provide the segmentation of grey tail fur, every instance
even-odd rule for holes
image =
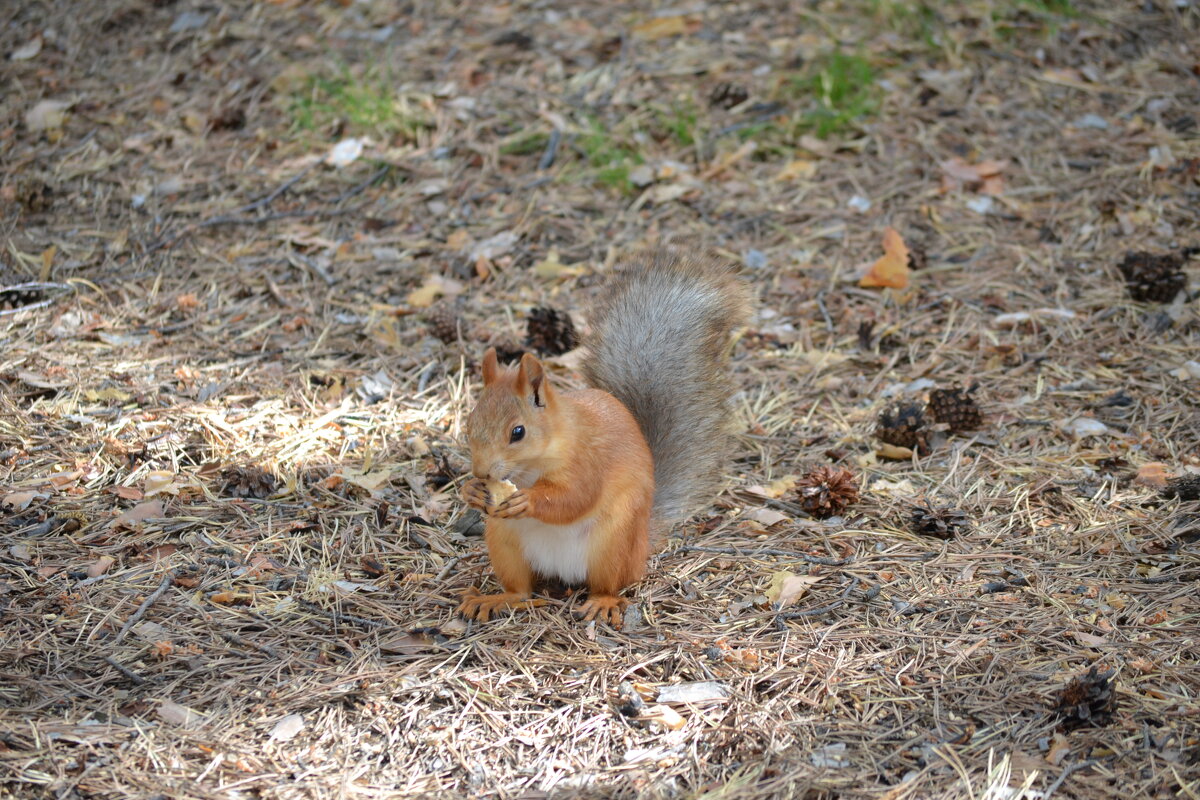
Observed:
[[[593,315],[584,372],[591,384],[612,394],[628,408],[639,424],[653,456],[655,485],[654,513],[657,523],[670,525],[688,516],[701,493],[713,490],[729,449],[729,401],[733,388],[727,365],[732,331],[743,323],[749,312],[749,293],[732,266],[710,256],[688,256],[659,251],[629,261],[608,286]]]

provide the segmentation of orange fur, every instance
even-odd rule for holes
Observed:
[[[618,593],[642,578],[651,546],[649,534],[685,517],[696,498],[711,489],[726,451],[728,407],[732,386],[726,371],[729,335],[750,309],[747,293],[731,267],[711,257],[684,257],[662,252],[632,262],[614,279],[595,313],[583,369],[593,389],[559,394],[552,385],[541,362],[527,353],[516,368],[501,366],[493,349],[483,359],[484,389],[466,424],[474,477],[462,487],[463,499],[486,514],[485,539],[503,594],[488,596],[469,592],[459,608],[465,615],[485,620],[497,610],[527,606],[538,575],[588,585],[590,597],[579,610],[586,619],[600,618],[618,627],[627,602]],[[486,481],[511,481],[518,490],[497,504],[488,493]]]
[[[651,453],[635,419],[617,399],[596,388],[561,394],[554,390],[542,367],[533,356],[526,355],[517,369],[497,367],[491,350],[484,359],[485,389],[467,424],[475,479],[508,479],[518,486],[519,493],[496,508],[486,507],[485,538],[493,568],[505,592],[482,601],[479,595],[469,595],[460,607],[465,615],[486,619],[487,613],[524,603],[533,590],[535,571],[524,551],[521,539],[524,518],[555,526],[589,525],[584,546],[589,602],[581,609],[588,618],[599,615],[617,625],[626,602],[616,597],[621,590],[641,579],[649,552],[649,528],[654,492]],[[521,495],[528,499],[528,510],[518,520],[494,515]],[[519,424],[527,430],[520,442],[510,442],[512,429]]]

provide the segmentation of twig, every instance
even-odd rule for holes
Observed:
[[[1097,763],[1097,759],[1087,759],[1087,760],[1068,765],[1050,786],[1042,797],[1042,800],[1048,800],[1070,775],[1077,771],[1093,765]]]
[[[777,614],[777,619],[787,620],[806,617],[818,616],[829,612],[845,604],[851,592],[857,587],[860,582],[860,578],[853,575],[851,580],[839,598],[828,605],[818,608],[801,611],[782,613]]]
[[[273,648],[267,645],[261,645],[245,639],[235,634],[224,631],[216,631],[220,636],[228,642],[260,652],[272,658],[279,659],[278,652]]]
[[[103,660],[115,669],[126,678],[138,685],[144,685],[147,680],[118,662],[112,656],[105,656]]]
[[[823,290],[816,295],[816,301],[825,323],[827,330],[832,334],[836,330],[831,317],[825,305],[824,300],[826,292]]]
[[[538,164],[538,170],[545,170],[551,167],[555,161],[557,152],[561,139],[561,133],[558,128],[554,128],[551,132],[546,148]]]
[[[744,551],[733,548],[725,548],[690,545],[682,545],[673,552],[699,552],[738,556],[751,556],[766,555],[779,556],[799,559],[809,563],[830,566],[842,566],[849,563],[852,559],[836,559],[825,557],[812,556],[807,554],[775,549],[758,549],[750,551]]]
[[[384,626],[382,622],[363,618],[335,611],[326,610],[314,604],[299,599],[297,602],[299,606],[314,613],[329,617],[336,623],[340,624],[347,622],[371,628],[376,628]]]
[[[147,597],[135,612],[131,615],[113,640],[114,643],[120,642],[128,632],[144,615],[151,606],[172,586],[176,575],[171,571],[166,574],[155,591]]]
[[[315,161],[266,195],[261,198],[236,209],[233,213],[238,214],[250,212],[266,206],[292,187],[312,171],[321,162]]]

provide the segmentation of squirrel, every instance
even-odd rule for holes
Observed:
[[[658,251],[630,260],[616,275],[594,312],[581,369],[591,388],[570,392],[555,390],[542,362],[526,352],[516,367],[500,366],[495,348],[487,350],[482,363],[483,390],[465,425],[473,476],[460,489],[465,503],[485,513],[485,540],[493,568],[504,592],[487,596],[472,588],[465,592],[458,612],[483,622],[501,609],[538,606],[545,602],[531,599],[536,577],[557,578],[569,584],[587,584],[588,598],[577,613],[585,620],[601,619],[619,629],[628,601],[618,593],[642,579],[655,536],[689,514],[693,500],[712,488],[728,448],[728,403],[734,386],[727,369],[732,332],[743,324],[750,307],[748,290],[732,266],[711,256],[687,256]]]

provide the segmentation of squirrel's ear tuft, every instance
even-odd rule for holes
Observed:
[[[484,356],[482,366],[482,374],[484,386],[488,386],[495,381],[499,373],[499,366],[497,352],[494,347],[488,349]]]
[[[539,360],[530,353],[525,353],[521,359],[518,372],[517,383],[518,391],[528,394],[533,405],[537,407],[545,407],[552,397],[552,391],[543,366]]]

